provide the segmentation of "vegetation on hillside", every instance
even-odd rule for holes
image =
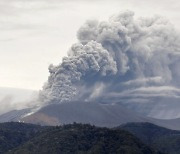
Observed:
[[[122,130],[114,130],[106,128],[99,128],[94,126],[81,124],[74,124],[70,125],[66,125],[62,126],[52,127],[30,140],[23,145],[8,153],[19,154],[50,154],[48,153],[55,154],[110,154],[152,154],[156,153],[156,152],[144,144],[138,139],[126,131]]]
[[[19,123],[10,122],[12,123],[1,123],[0,126],[0,154],[4,153],[24,143],[32,138],[38,133],[39,133],[46,128],[44,127],[43,127],[35,125]]]
[[[140,139],[141,139],[142,142],[150,146],[155,149],[165,153],[176,154],[180,154],[180,131],[172,130],[157,126],[153,124],[149,123],[130,123],[121,126],[118,128],[126,130],[130,132]]]

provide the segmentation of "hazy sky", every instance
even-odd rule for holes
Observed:
[[[66,53],[72,44],[76,42],[76,33],[80,26],[88,19],[92,19],[107,20],[111,15],[128,9],[134,11],[137,17],[145,16],[152,16],[156,14],[166,17],[174,24],[177,29],[180,29],[180,17],[179,13],[180,7],[180,2],[176,0],[153,0],[149,1],[139,0],[69,0],[0,0],[0,87],[13,87],[27,89],[40,89],[45,81],[47,80],[48,74],[48,65],[52,63],[57,64],[61,62],[61,58],[66,55]]]

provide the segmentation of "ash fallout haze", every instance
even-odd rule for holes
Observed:
[[[0,59],[0,73],[1,71],[0,84],[1,87],[12,87],[16,88],[40,90],[38,101],[42,106],[52,104],[67,103],[73,101],[95,102],[99,103],[112,104],[116,103],[150,117],[170,119],[173,118],[180,118],[180,33],[180,18],[179,14],[180,4],[177,0],[170,1],[164,0],[145,2],[140,0],[112,1],[107,0],[87,1],[77,0],[73,1],[55,0],[50,1],[46,0],[0,0],[0,34],[0,50],[1,54]],[[49,66],[49,72],[46,70]]]

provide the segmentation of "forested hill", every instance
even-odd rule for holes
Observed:
[[[0,154],[4,154],[4,153],[17,147],[31,139],[42,132],[42,131],[46,129],[46,127],[36,126],[38,125],[27,124],[11,122],[9,123],[1,123],[0,126]]]
[[[130,132],[137,137],[144,143],[147,145],[148,145],[159,151],[166,153],[175,154],[180,154],[180,131],[172,130],[161,127],[158,126],[150,123],[130,123],[122,125],[119,127],[122,131],[122,129],[126,130]]]
[[[142,143],[141,141],[126,131],[122,130],[114,130],[106,128],[99,128],[94,126],[81,124],[75,124],[71,125],[67,125],[60,127],[53,127],[19,147],[10,153],[17,154],[27,154],[31,153],[36,154],[50,154],[48,153],[55,154],[73,154],[71,153],[80,154],[155,154],[156,152]]]
[[[86,124],[75,124],[77,123],[62,126],[58,126],[44,127],[35,125],[20,123],[9,122],[11,123],[4,123],[0,124],[0,154],[8,153],[11,154],[50,154],[48,153],[55,154],[87,154],[119,154],[154,154],[159,153],[151,148],[147,146],[137,138],[130,133],[124,130],[119,129],[115,129],[101,128],[93,126]]]

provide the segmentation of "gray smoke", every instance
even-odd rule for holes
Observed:
[[[94,101],[111,102],[123,102],[123,104],[136,103],[152,104],[158,98],[159,102],[161,97],[166,98],[179,98],[180,94],[180,43],[180,35],[169,21],[161,17],[156,16],[151,18],[140,18],[136,19],[133,12],[127,11],[116,16],[112,16],[109,20],[100,22],[96,21],[87,21],[78,31],[77,35],[79,42],[71,47],[67,57],[65,57],[60,65],[56,66],[51,65],[49,68],[50,75],[48,81],[44,86],[40,96],[41,100],[47,104],[52,103],[59,103],[74,100]]]
[[[0,87],[0,115],[4,113],[8,112],[12,110],[18,110],[26,108],[32,108],[37,106],[38,93],[37,91],[21,89],[11,88],[6,88]]]
[[[80,89],[82,85],[83,87],[82,81],[83,83],[83,77],[84,79],[88,78],[91,80],[95,76],[99,78],[102,78],[108,76],[115,75],[117,71],[116,64],[116,63],[113,59],[109,54],[107,50],[102,47],[102,45],[94,41],[91,41],[84,45],[80,43],[78,44],[73,45],[69,53],[69,56],[63,59],[62,63],[58,66],[56,66],[50,65],[49,70],[50,74],[51,74],[48,80],[48,82],[44,87],[42,94],[43,98],[45,101],[52,102],[60,102],[69,101],[73,99],[76,95],[81,92]]]

